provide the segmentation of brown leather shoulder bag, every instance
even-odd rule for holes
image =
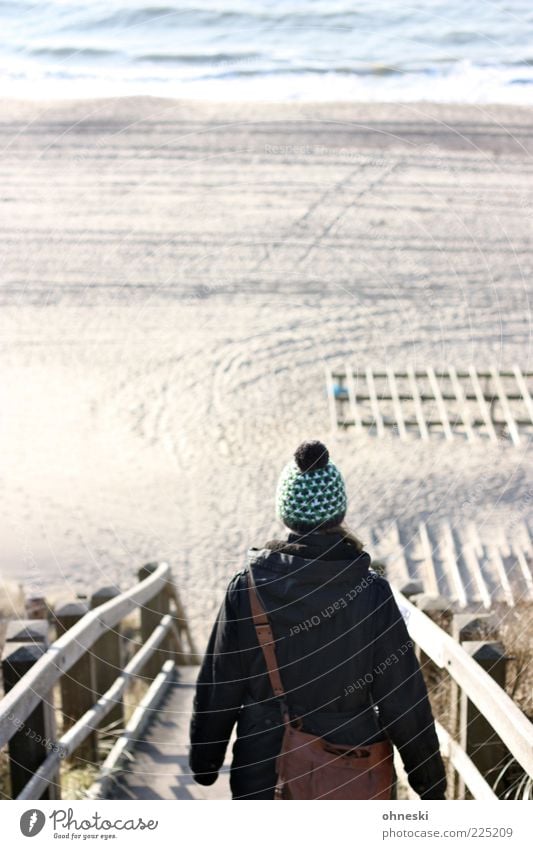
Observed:
[[[252,617],[259,644],[263,652],[269,677],[275,696],[279,699],[284,730],[281,750],[276,760],[277,782],[275,799],[309,800],[322,799],[350,800],[390,799],[393,782],[393,759],[392,746],[388,740],[359,747],[332,744],[322,737],[303,732],[301,719],[290,717],[285,690],[283,686],[277,661],[274,636],[268,617],[257,593],[253,575],[250,569],[248,580],[248,586]]]

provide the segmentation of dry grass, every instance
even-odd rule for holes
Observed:
[[[0,581],[0,621],[5,621],[15,617],[24,617],[25,607],[24,609],[25,599],[23,589],[21,586],[9,581]]]
[[[533,720],[533,604],[520,604],[513,608],[503,607],[495,612],[499,622],[499,638],[503,644],[509,660],[507,670],[506,690],[522,710],[529,718]]]
[[[11,798],[11,793],[9,769],[9,760],[7,750],[0,750],[0,799],[7,799]]]
[[[86,792],[97,778],[99,770],[98,765],[90,764],[86,764],[85,766],[79,767],[70,766],[66,765],[61,771],[61,798],[68,800],[84,799]]]

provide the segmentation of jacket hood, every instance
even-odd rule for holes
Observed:
[[[376,575],[369,570],[371,559],[365,551],[359,552],[343,540],[342,534],[328,534],[317,532],[300,537],[294,533],[290,533],[286,541],[276,542],[274,548],[270,542],[263,548],[249,548],[248,553],[248,562],[253,574],[259,596],[267,612],[277,626],[285,628],[309,627],[315,627],[352,603]]]

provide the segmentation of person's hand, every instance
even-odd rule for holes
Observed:
[[[218,772],[204,772],[194,773],[193,777],[196,783],[206,786],[212,785],[216,780],[218,776]]]

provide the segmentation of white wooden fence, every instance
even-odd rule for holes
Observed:
[[[411,637],[421,653],[420,659],[423,665],[429,660],[448,673],[453,684],[450,711],[447,719],[457,726],[459,741],[440,724],[436,723],[442,754],[450,760],[448,799],[455,798],[454,788],[455,782],[449,780],[454,770],[462,787],[466,786],[474,799],[497,799],[493,787],[496,773],[491,769],[490,782],[476,764],[491,762],[501,768],[507,752],[513,757],[529,778],[533,780],[533,725],[495,679],[496,666],[500,672],[505,665],[505,658],[500,643],[467,640],[461,643],[443,630],[398,590],[393,590]],[[492,649],[492,658],[484,664],[475,659],[489,655]],[[450,717],[455,711],[456,699],[459,708],[456,716]],[[460,790],[459,797],[463,797],[464,790]],[[490,735],[486,734],[490,725]]]
[[[450,365],[437,369],[430,365],[422,369],[412,367],[375,369],[368,367],[357,368],[348,363],[341,369],[332,370],[326,365],[326,386],[332,429],[353,427],[356,432],[371,431],[381,438],[388,432],[395,432],[402,441],[414,436],[426,440],[437,433],[450,442],[459,437],[471,442],[483,438],[495,443],[500,439],[509,439],[517,448],[533,434],[533,372],[524,370],[517,364],[506,370],[498,370],[495,366],[479,369],[472,365],[460,368]]]
[[[153,684],[136,712],[125,727],[117,742],[110,758],[116,762],[116,751],[125,749],[125,741],[142,728],[145,719],[171,677],[175,664],[199,663],[199,659],[168,564],[148,564],[141,570],[139,583],[87,612],[50,645],[38,645],[33,637],[25,642],[6,642],[2,659],[4,682],[19,670],[23,673],[0,701],[0,747],[8,746],[13,796],[19,799],[40,799],[43,794],[59,799],[61,791],[61,764],[64,758],[71,757],[90,738],[98,735],[103,720],[118,708],[122,710],[122,696],[134,678],[141,676]],[[119,638],[122,620],[140,609],[140,639],[133,657],[122,667],[120,651],[102,657],[96,649],[97,642],[109,635]],[[98,699],[94,689],[99,663],[112,672],[112,682]],[[60,736],[56,732],[56,702],[62,703],[59,718],[71,724]],[[39,631],[29,620],[23,629],[30,637]],[[61,687],[61,696],[55,692],[56,685]],[[81,677],[79,664],[84,664]],[[48,736],[43,740],[42,728]],[[99,749],[94,746],[95,758]]]

